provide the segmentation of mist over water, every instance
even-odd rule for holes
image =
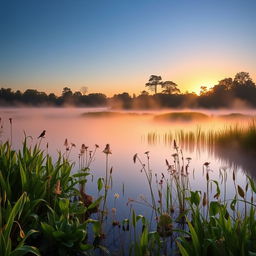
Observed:
[[[159,177],[163,174],[168,175],[165,159],[171,162],[174,151],[173,146],[173,140],[178,131],[219,130],[231,125],[247,125],[256,113],[250,110],[222,111],[210,110],[205,111],[199,110],[192,112],[199,112],[205,114],[208,118],[197,120],[198,119],[189,120],[180,118],[175,120],[170,119],[158,121],[155,117],[171,112],[170,110],[156,111],[113,111],[110,115],[107,108],[100,108],[88,109],[82,108],[5,108],[0,110],[3,128],[0,139],[4,141],[10,139],[10,129],[9,118],[13,119],[13,135],[12,144],[14,148],[19,149],[24,139],[24,132],[28,137],[28,143],[32,145],[39,142],[37,138],[42,131],[46,129],[46,135],[41,144],[41,148],[50,153],[56,159],[59,151],[65,152],[64,143],[65,139],[77,145],[70,153],[70,159],[74,164],[74,172],[78,171],[78,157],[80,148],[83,143],[92,150],[97,143],[100,147],[90,167],[94,180],[105,175],[105,156],[102,152],[106,144],[109,143],[112,153],[110,157],[110,164],[113,168],[113,187],[110,192],[109,201],[110,208],[113,207],[113,194],[118,192],[121,196],[116,205],[120,216],[126,217],[129,208],[126,204],[130,198],[137,199],[141,195],[147,197],[149,192],[144,175],[140,171],[140,166],[133,164],[133,154],[138,153],[142,160],[146,162],[145,152],[149,151],[150,161],[152,172]],[[205,190],[205,183],[202,171],[204,162],[210,162],[210,178],[218,181],[221,168],[227,170],[228,178],[227,195],[233,196],[234,189],[231,180],[232,173],[235,172],[241,185],[245,185],[247,172],[254,177],[253,168],[255,164],[255,158],[235,152],[232,148],[215,151],[205,145],[178,141],[179,147],[183,151],[184,159],[191,157],[189,172],[192,190]],[[89,181],[86,189],[89,194],[97,196],[97,188]],[[134,205],[139,213],[150,216],[145,206]],[[234,112],[245,116],[229,115]],[[156,134],[151,140],[149,134]],[[181,112],[188,112],[191,110],[185,110]],[[48,142],[48,149],[45,147]]]

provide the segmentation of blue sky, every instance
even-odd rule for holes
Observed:
[[[86,85],[90,92],[102,92],[109,95],[125,91],[138,93],[143,90],[148,78],[151,74],[162,75],[163,80],[171,80],[177,83],[182,91],[198,91],[201,85],[211,86],[219,80],[225,77],[233,77],[238,71],[249,71],[254,80],[256,76],[256,1],[252,0],[241,1],[231,0],[213,1],[181,0],[177,1],[147,0],[128,1],[124,0],[89,0],[29,1],[25,0],[9,1],[0,0],[0,86],[23,90],[31,88],[59,94],[64,86],[68,86],[74,91]]]

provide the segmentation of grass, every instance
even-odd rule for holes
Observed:
[[[224,128],[220,130],[211,130],[205,131],[199,128],[193,131],[178,130],[174,132],[170,131],[166,133],[162,134],[155,132],[149,132],[146,137],[149,144],[163,143],[168,145],[175,139],[184,147],[190,147],[188,146],[205,148],[205,147],[218,149],[218,147],[229,148],[240,150],[246,150],[255,153],[256,151],[256,124],[254,120],[251,120],[247,126],[241,126],[237,124]]]

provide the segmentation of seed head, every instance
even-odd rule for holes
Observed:
[[[106,146],[104,150],[103,149],[103,153],[107,154],[105,155],[112,154],[111,150],[110,149],[110,145],[108,144],[106,144]]]

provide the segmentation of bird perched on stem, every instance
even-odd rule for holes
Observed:
[[[40,138],[44,138],[46,131],[47,130],[43,130],[43,132],[38,136],[38,140]]]

